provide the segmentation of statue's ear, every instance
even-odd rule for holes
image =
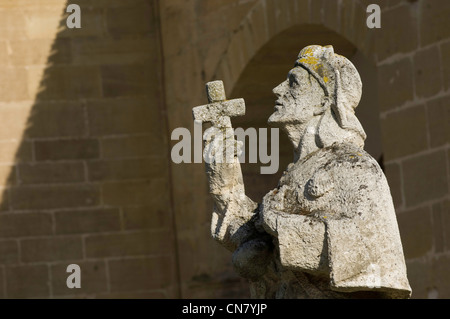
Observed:
[[[324,96],[322,101],[320,109],[314,112],[314,116],[322,115],[330,106],[333,102],[332,103],[332,98],[331,98],[328,96]]]

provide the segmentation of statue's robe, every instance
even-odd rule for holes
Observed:
[[[335,144],[330,147],[323,148],[288,166],[277,187],[266,195],[252,222],[259,231],[260,236],[249,236],[234,253],[233,260],[237,270],[242,274],[252,274],[252,296],[259,298],[371,298],[409,298],[411,291],[406,274],[406,269],[401,241],[392,199],[387,181],[378,163],[362,149],[346,144]],[[259,254],[265,258],[255,258]]]

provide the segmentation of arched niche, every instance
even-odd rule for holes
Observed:
[[[346,57],[351,60],[359,71],[363,84],[363,93],[361,101],[357,109],[356,113],[368,136],[365,148],[377,161],[381,158],[381,137],[379,121],[377,90],[377,80],[376,67],[349,41],[335,32],[321,25],[296,25],[280,33],[269,40],[253,57],[247,64],[237,80],[229,98],[244,98],[246,103],[246,112],[245,116],[233,119],[233,126],[246,129],[250,127],[258,128],[270,128],[267,124],[267,119],[273,113],[275,98],[272,89],[285,79],[288,72],[293,66],[299,51],[306,46],[314,44],[323,45],[333,45],[335,52]],[[258,203],[267,192],[275,187],[283,171],[293,158],[293,152],[292,147],[284,133],[280,131],[279,170],[274,174],[269,175],[260,174],[260,168],[263,164],[259,162],[254,164],[248,163],[248,156],[246,163],[242,164],[246,193]],[[268,147],[270,154],[271,146]]]

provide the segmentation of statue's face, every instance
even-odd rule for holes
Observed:
[[[274,113],[269,117],[268,122],[270,125],[277,126],[283,126],[283,124],[299,124],[308,122],[313,117],[315,112],[321,104],[324,96],[323,90],[322,89],[314,77],[310,76],[308,71],[301,67],[296,67],[290,71],[286,80],[272,90],[277,97]]]

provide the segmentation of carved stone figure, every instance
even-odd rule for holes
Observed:
[[[395,212],[388,184],[380,166],[363,148],[366,135],[355,114],[362,92],[362,84],[357,70],[349,60],[335,53],[332,46],[325,47],[313,45],[302,49],[293,69],[289,71],[287,79],[273,90],[277,98],[275,110],[267,122],[286,132],[294,148],[294,162],[287,167],[276,189],[270,191],[259,205],[246,196],[239,162],[235,153],[224,162],[216,160],[224,150],[218,146],[235,141],[232,133],[229,116],[242,114],[242,101],[220,103],[226,99],[223,90],[217,82],[209,87],[210,105],[194,109],[194,116],[213,122],[213,127],[206,131],[205,148],[212,160],[206,163],[206,171],[215,205],[212,217],[211,232],[213,237],[233,253],[232,260],[237,272],[250,281],[252,298],[409,298],[411,294]],[[211,134],[215,129],[225,134]]]

